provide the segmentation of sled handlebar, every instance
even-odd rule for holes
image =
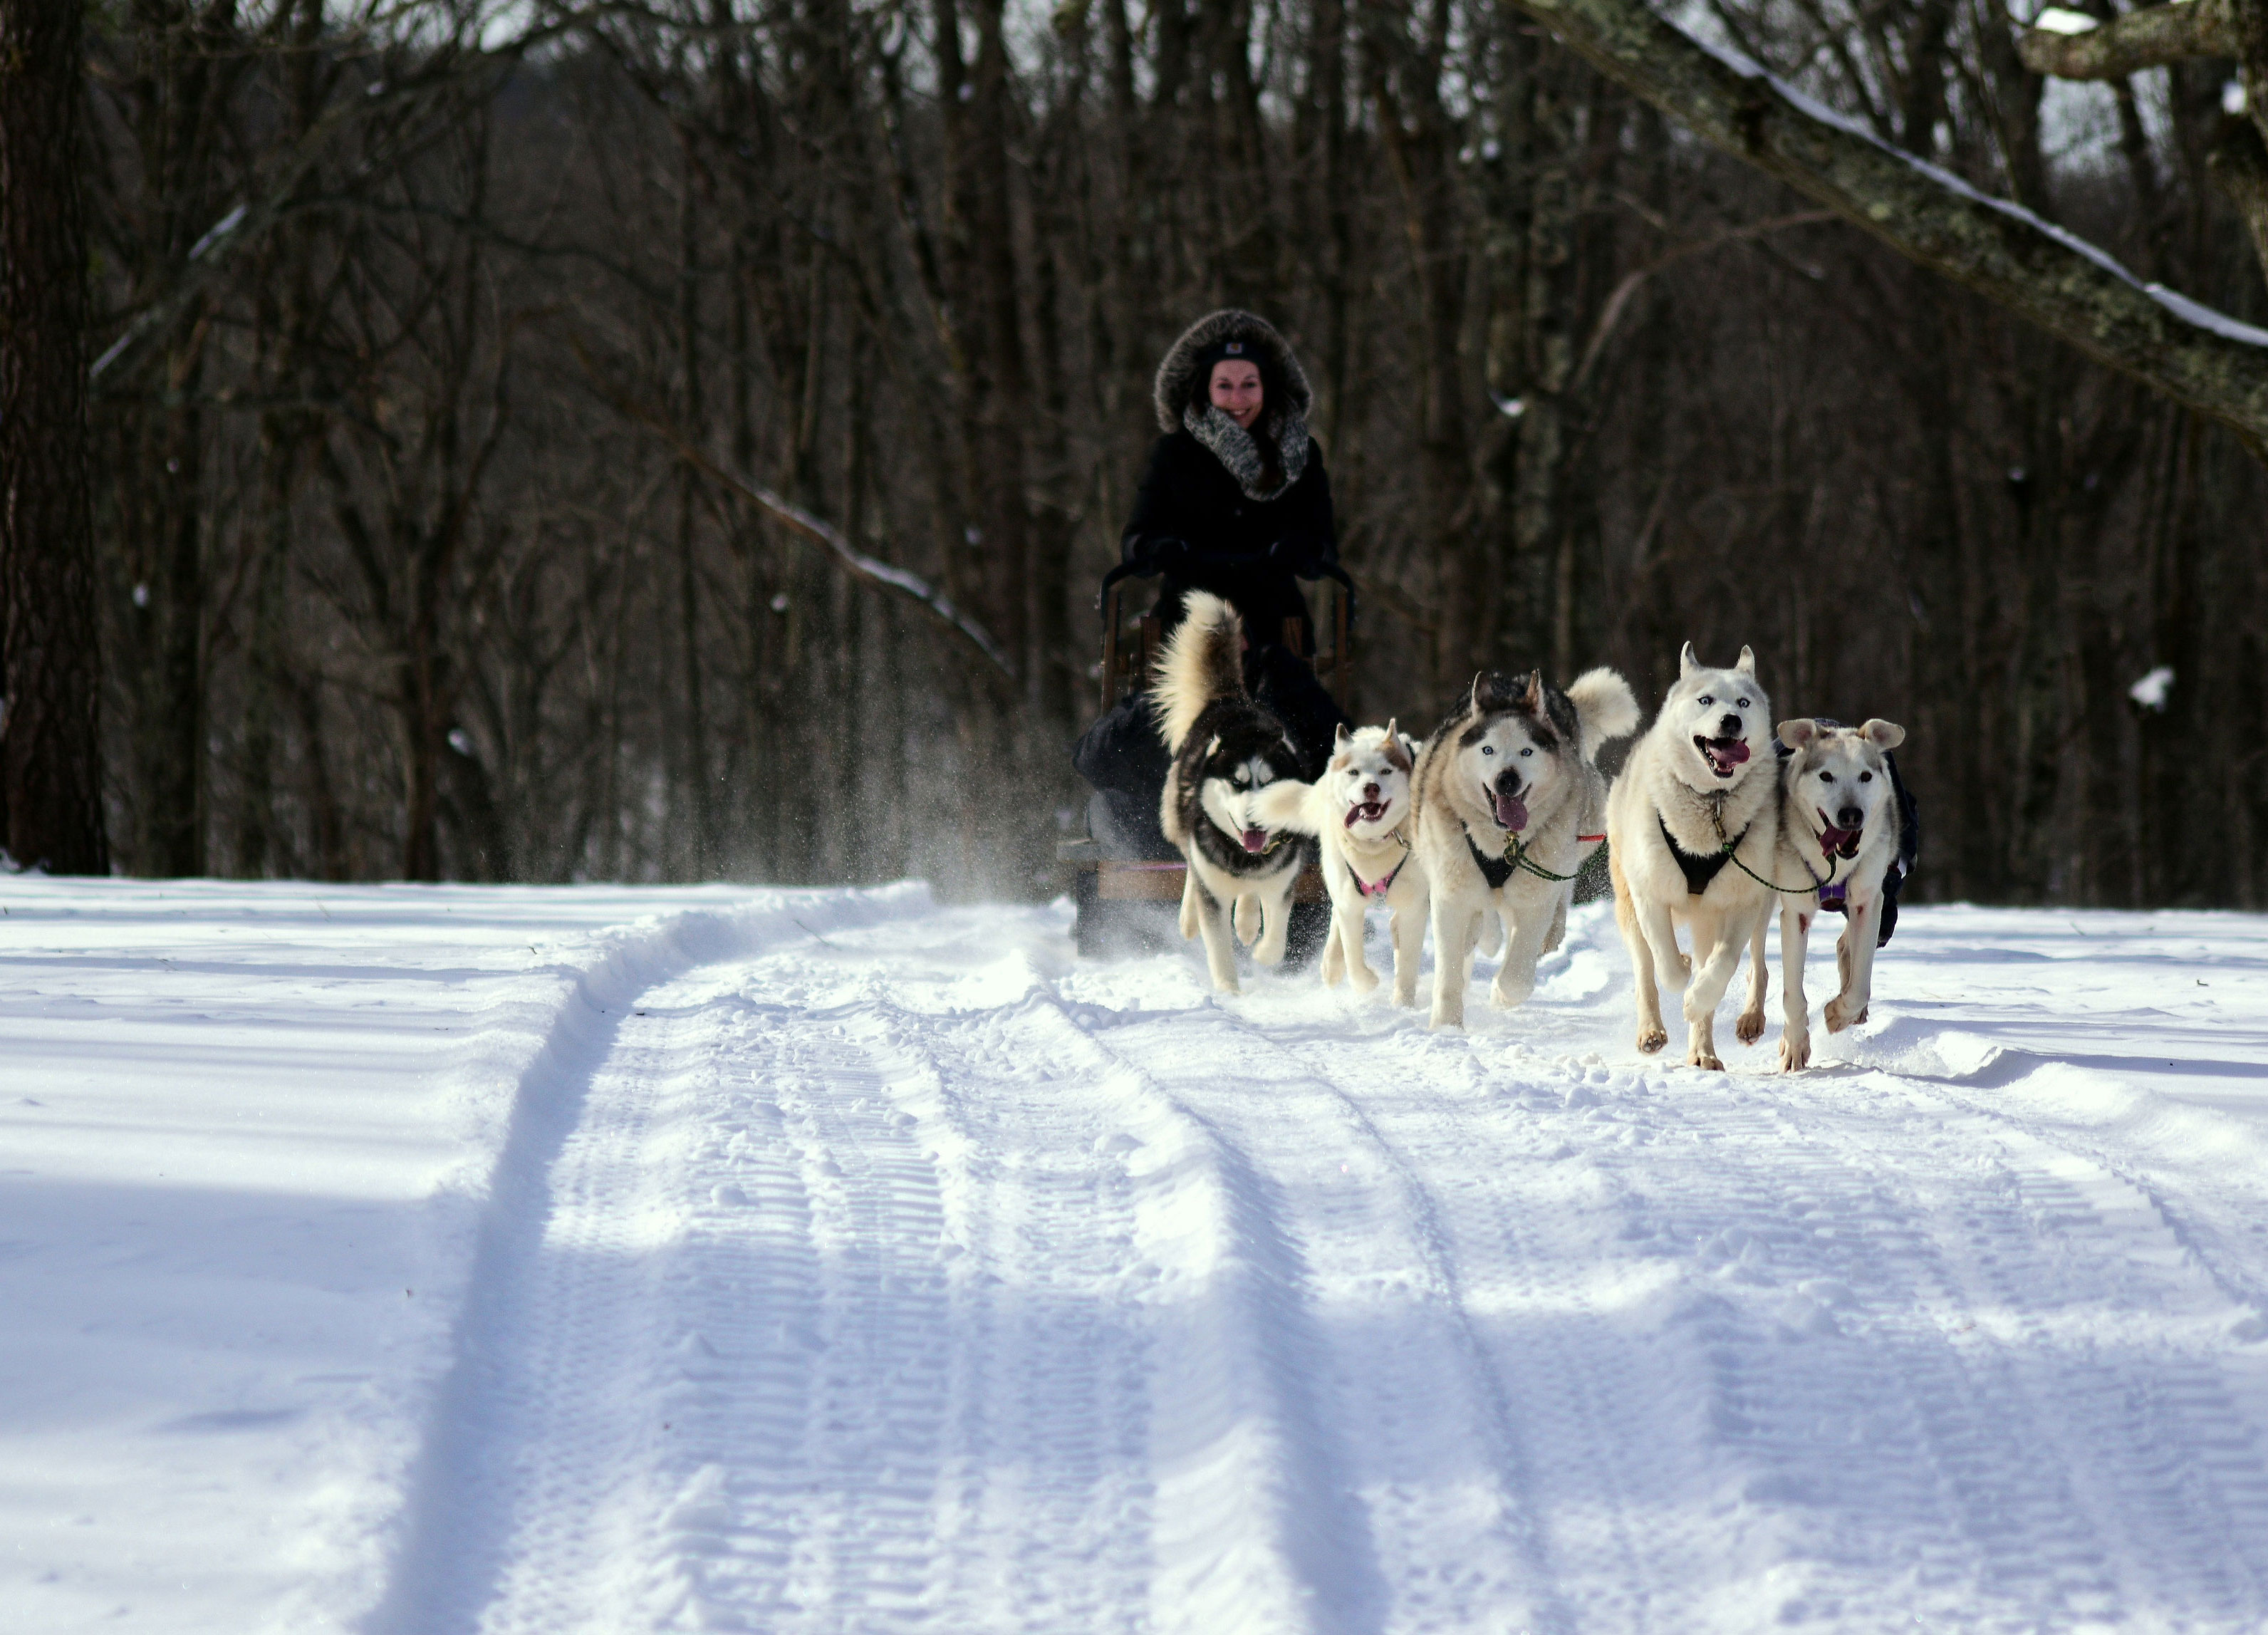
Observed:
[[[1308,562],[1288,569],[1295,577],[1312,581],[1328,578],[1341,586],[1347,601],[1349,622],[1352,623],[1357,604],[1357,591],[1349,573],[1336,563]],[[1123,579],[1163,578],[1166,569],[1141,563],[1122,563],[1107,572],[1098,591],[1097,615],[1103,615],[1111,589]],[[1284,565],[1263,553],[1208,555],[1192,558],[1211,568],[1233,571]]]

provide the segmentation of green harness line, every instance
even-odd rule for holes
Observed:
[[[1712,824],[1719,839],[1725,843],[1721,855],[1750,878],[1772,891],[1783,895],[1799,895],[1815,894],[1832,882],[1833,869],[1830,864],[1829,880],[1822,882],[1814,876],[1809,886],[1800,887],[1786,887],[1772,882],[1751,870],[1736,855],[1737,845],[1747,831],[1729,841],[1725,840],[1720,802],[1712,808]],[[1797,859],[1808,876],[1812,873],[1800,855]]]
[[[1549,870],[1528,856],[1528,844],[1514,834],[1507,833],[1503,853],[1504,860],[1516,868],[1523,868],[1534,874],[1549,881],[1563,883],[1578,879],[1581,872],[1580,865],[1576,872],[1563,874]]]

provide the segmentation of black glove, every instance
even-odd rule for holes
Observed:
[[[1335,554],[1329,541],[1318,541],[1310,535],[1285,535],[1270,544],[1268,554],[1270,563],[1304,577],[1314,578],[1319,571],[1319,565],[1332,561]]]

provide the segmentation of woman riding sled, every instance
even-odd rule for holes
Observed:
[[[1180,622],[1186,593],[1199,589],[1220,594],[1241,613],[1247,635],[1246,683],[1283,720],[1314,775],[1320,770],[1344,715],[1302,659],[1282,644],[1286,620],[1298,621],[1300,651],[1313,651],[1313,626],[1298,579],[1336,571],[1336,554],[1329,488],[1320,448],[1306,428],[1313,394],[1294,353],[1273,327],[1249,313],[1227,308],[1198,320],[1170,348],[1157,372],[1152,395],[1160,429],[1122,541],[1123,574],[1163,577],[1155,610],[1164,635]],[[1101,792],[1089,814],[1095,837],[1116,856],[1174,857],[1159,829],[1156,806],[1167,763],[1143,694],[1123,700],[1093,725],[1074,749],[1074,766]]]

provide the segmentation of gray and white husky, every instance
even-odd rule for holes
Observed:
[[[1628,683],[1612,669],[1587,671],[1564,690],[1545,681],[1540,670],[1521,679],[1485,672],[1422,748],[1416,770],[1416,856],[1426,876],[1436,950],[1432,1026],[1462,1026],[1471,961],[1489,917],[1501,921],[1506,949],[1490,998],[1499,1008],[1517,1008],[1532,992],[1537,959],[1563,937],[1574,876],[1604,837],[1605,780],[1594,762],[1602,744],[1635,730],[1639,711]]]
[[[1870,1001],[1871,973],[1881,921],[1885,876],[1898,855],[1900,814],[1886,754],[1904,742],[1904,728],[1876,718],[1854,729],[1808,718],[1779,723],[1778,739],[1792,752],[1780,769],[1781,813],[1771,878],[1778,887],[1808,885],[1809,889],[1783,891],[1779,896],[1785,1027],[1778,1057],[1783,1071],[1802,1070],[1811,1059],[1805,978],[1808,931],[1823,906],[1840,902],[1847,921],[1837,945],[1841,991],[1823,1009],[1830,1035],[1865,1020]],[[1764,942],[1768,915],[1758,920],[1751,939],[1750,1008],[1761,1013],[1764,994]]]
[[[1293,887],[1314,850],[1307,838],[1270,828],[1255,801],[1268,785],[1301,775],[1301,759],[1279,720],[1248,694],[1242,679],[1241,618],[1226,600],[1206,592],[1189,592],[1184,602],[1185,616],[1165,644],[1152,703],[1161,736],[1174,756],[1161,796],[1160,821],[1166,837],[1182,851],[1188,866],[1179,921],[1184,938],[1203,935],[1211,980],[1221,992],[1240,992],[1230,923],[1254,946],[1255,960],[1271,966],[1284,957]]]
[[[1781,802],[1771,744],[1770,701],[1757,681],[1754,654],[1746,645],[1730,670],[1701,666],[1690,642],[1682,649],[1680,678],[1669,690],[1652,726],[1635,746],[1609,798],[1607,828],[1617,921],[1631,955],[1636,988],[1638,1047],[1651,1054],[1667,1042],[1657,985],[1683,994],[1683,1010],[1690,1029],[1687,1062],[1694,1066],[1721,1070],[1713,1035],[1714,1013],[1753,934],[1759,932],[1774,903],[1768,874],[1776,859]],[[1764,1027],[1761,994],[1755,994],[1735,1027],[1742,1042],[1754,1043]],[[1675,932],[1681,924],[1690,929],[1691,954],[1680,950]]]
[[[1320,852],[1319,868],[1334,909],[1320,964],[1322,981],[1333,986],[1345,975],[1360,994],[1373,991],[1380,980],[1366,964],[1364,946],[1366,910],[1374,904],[1388,909],[1394,954],[1394,1002],[1413,1005],[1428,905],[1427,876],[1413,854],[1410,834],[1412,779],[1416,747],[1391,719],[1384,727],[1338,728],[1332,755],[1321,777],[1313,785],[1287,780],[1269,785],[1255,800],[1255,808],[1270,827],[1316,836]]]

